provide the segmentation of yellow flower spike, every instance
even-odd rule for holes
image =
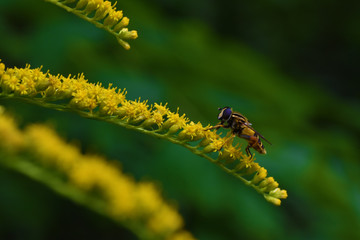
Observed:
[[[232,139],[228,136],[222,137],[214,131],[209,131],[209,124],[205,129],[199,121],[196,125],[183,115],[179,115],[178,111],[170,112],[166,105],[154,103],[151,107],[147,104],[147,100],[126,100],[126,90],[114,89],[110,83],[106,89],[100,84],[89,83],[82,74],[65,77],[61,75],[53,75],[48,72],[41,74],[41,68],[33,69],[28,65],[24,68],[10,68],[3,70],[0,80],[0,97],[21,99],[22,95],[13,96],[15,92],[21,89],[20,93],[26,94],[26,101],[54,109],[75,112],[82,116],[108,122],[163,139],[183,146],[192,152],[216,164],[225,171],[255,189],[261,194],[269,196],[270,192],[278,188],[278,183],[275,181],[264,186],[266,182],[266,170],[260,167],[253,157],[243,154],[239,145],[232,146]],[[75,152],[70,149],[63,155],[64,149],[52,147],[58,144],[47,142],[42,149],[46,152],[46,147],[57,153],[53,158],[59,168],[68,169],[76,157],[69,152]],[[202,139],[198,145],[194,146],[188,142]],[[38,82],[43,82],[41,90],[37,86]],[[219,151],[217,158],[210,153]],[[121,207],[116,207],[116,212],[122,212]],[[117,196],[117,192],[113,193],[109,189],[108,193]],[[283,197],[287,196],[286,191],[281,193]],[[253,180],[248,180],[251,176],[253,176]],[[33,154],[41,154],[38,151]],[[60,154],[64,158],[58,158]]]
[[[119,44],[125,48],[126,50],[130,49],[130,45],[124,40],[132,39],[136,39],[138,36],[136,30],[129,31],[125,28],[129,22],[129,18],[123,17],[122,11],[116,10],[115,4],[112,6],[110,1],[96,0],[78,0],[74,1],[72,0],[68,1],[54,0],[46,0],[64,9],[93,24],[97,27],[103,29],[111,34],[115,36]],[[75,7],[73,7],[73,2],[77,3]],[[88,17],[93,15],[93,17]]]
[[[132,178],[122,173],[116,165],[99,156],[82,155],[79,149],[66,143],[56,135],[54,131],[39,124],[28,126],[25,131],[19,131],[13,119],[4,114],[3,108],[0,108],[0,148],[2,152],[0,164],[11,168],[44,184],[60,194],[88,208],[111,218],[137,235],[148,236],[152,239],[164,239],[168,236],[186,236],[191,239],[192,235],[182,229],[183,220],[174,207],[170,206],[162,197],[157,187],[151,182],[136,183]]]
[[[252,180],[250,181],[254,184],[256,184],[262,180],[266,178],[267,174],[267,170],[264,168],[262,166],[254,176]]]

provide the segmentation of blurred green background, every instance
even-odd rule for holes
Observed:
[[[360,51],[360,1],[222,1],[218,0],[148,1],[118,1],[117,5],[130,19],[129,29],[138,31],[139,39],[130,42],[131,50],[127,52],[118,45],[114,37],[64,10],[43,1],[0,0],[0,57],[7,67],[31,65],[65,75],[83,72],[90,81],[108,83],[128,90],[128,99],[148,99],[149,103],[166,102],[173,112],[178,108],[195,122],[201,121],[204,125],[217,123],[218,107],[229,106],[247,116],[255,128],[273,143],[272,147],[265,143],[268,153],[264,156],[256,155],[258,160],[290,195],[278,208],[265,201],[263,197],[214,165],[179,146],[106,123],[85,119],[75,115],[42,108],[21,102],[0,99],[0,103],[16,116],[22,126],[34,122],[44,122],[53,125],[62,137],[80,142],[84,152],[95,152],[120,161],[125,172],[130,173],[138,180],[148,179],[160,182],[165,198],[176,200],[188,230],[200,239],[218,240],[223,239],[360,239],[360,160],[358,151],[360,147],[359,61]],[[130,233],[106,219],[54,194],[51,190],[16,173],[0,168],[0,239],[135,239]]]

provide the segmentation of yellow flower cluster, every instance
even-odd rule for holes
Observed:
[[[264,195],[269,194],[277,200],[268,197],[267,200],[277,205],[281,202],[279,198],[286,198],[285,194],[271,194],[272,188],[267,185],[267,181],[261,183],[261,192],[259,189],[258,182],[250,182],[243,178],[243,176],[253,174],[261,169],[257,162],[256,164],[253,158],[243,154],[239,146],[233,146],[233,139],[229,135],[223,138],[219,136],[216,132],[207,130],[209,126],[205,127],[199,122],[195,124],[186,117],[185,114],[181,115],[177,112],[171,112],[166,105],[156,104],[149,106],[146,101],[136,100],[126,100],[126,91],[114,88],[110,84],[108,88],[101,87],[101,83],[94,84],[87,81],[82,73],[75,77],[65,77],[61,75],[54,76],[49,73],[42,73],[41,68],[31,69],[28,65],[23,69],[13,68],[5,69],[4,63],[0,63],[0,86],[1,90],[0,95],[28,97],[39,102],[49,102],[60,99],[69,101],[63,104],[68,108],[78,109],[89,117],[100,118],[106,121],[112,122],[151,135],[164,138],[186,147],[195,153],[204,157],[212,162],[215,162],[225,170],[253,187]],[[206,155],[213,152],[218,152],[219,154],[216,160]]]
[[[52,3],[67,10],[88,21],[94,24],[98,27],[105,29],[116,37],[120,45],[121,45],[126,49],[130,49],[130,45],[124,40],[132,39],[136,39],[138,35],[136,30],[129,31],[127,27],[129,23],[129,18],[123,16],[123,11],[116,10],[115,3],[113,6],[110,1],[96,0],[62,0],[64,1],[56,0],[45,0]]]
[[[251,179],[251,184],[258,184],[258,191],[265,194],[264,195],[265,199],[275,205],[279,205],[281,204],[281,200],[279,199],[284,199],[288,196],[286,190],[283,190],[278,187],[279,186],[278,182],[275,181],[273,177],[267,177],[267,171],[265,168],[261,167],[254,176],[252,180]]]
[[[78,148],[65,142],[57,136],[53,130],[45,126],[38,124],[29,126],[23,133],[18,129],[13,119],[4,114],[0,110],[0,148],[12,154],[20,151],[30,155],[37,163],[41,163],[44,167],[55,169],[64,175],[69,181],[74,186],[81,190],[90,194],[96,192],[106,203],[108,215],[123,222],[135,222],[142,225],[149,231],[152,236],[160,237],[162,239],[185,239],[192,240],[194,239],[191,234],[182,229],[183,225],[183,219],[177,212],[175,208],[164,201],[157,187],[152,182],[136,182],[130,177],[122,173],[116,163],[112,163],[99,156],[81,154]]]

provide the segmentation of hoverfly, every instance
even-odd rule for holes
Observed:
[[[234,111],[229,107],[226,107],[217,109],[220,111],[218,118],[221,122],[214,126],[210,128],[210,129],[229,128],[231,129],[232,137],[237,136],[244,139],[248,141],[248,145],[246,148],[246,152],[248,156],[252,156],[251,151],[250,153],[250,148],[253,148],[261,154],[266,154],[266,151],[260,139],[261,138],[270,144],[272,144],[267,140],[259,133],[251,127],[251,124],[246,117],[239,113]]]

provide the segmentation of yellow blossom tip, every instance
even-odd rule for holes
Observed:
[[[266,175],[267,177],[267,170],[264,168],[262,166],[254,176],[251,182],[254,184],[256,184],[262,180],[265,179]]]
[[[273,196],[273,197],[285,199],[288,197],[287,191],[286,190],[282,190],[279,188],[277,188],[275,189],[271,191],[270,191],[269,195]]]
[[[137,31],[123,31],[129,23],[129,18],[123,16],[123,11],[119,10],[116,10],[115,3],[112,6],[110,1],[96,0],[81,0],[77,1],[69,0],[62,1],[58,0],[46,0],[62,8],[95,25],[96,26],[105,30],[116,37],[120,45],[126,49],[130,49],[130,45],[123,40],[130,39],[137,39]],[[74,6],[73,2],[76,2],[76,5]]]
[[[281,200],[277,198],[267,195],[264,195],[264,198],[269,202],[277,206],[280,206],[281,204]]]

